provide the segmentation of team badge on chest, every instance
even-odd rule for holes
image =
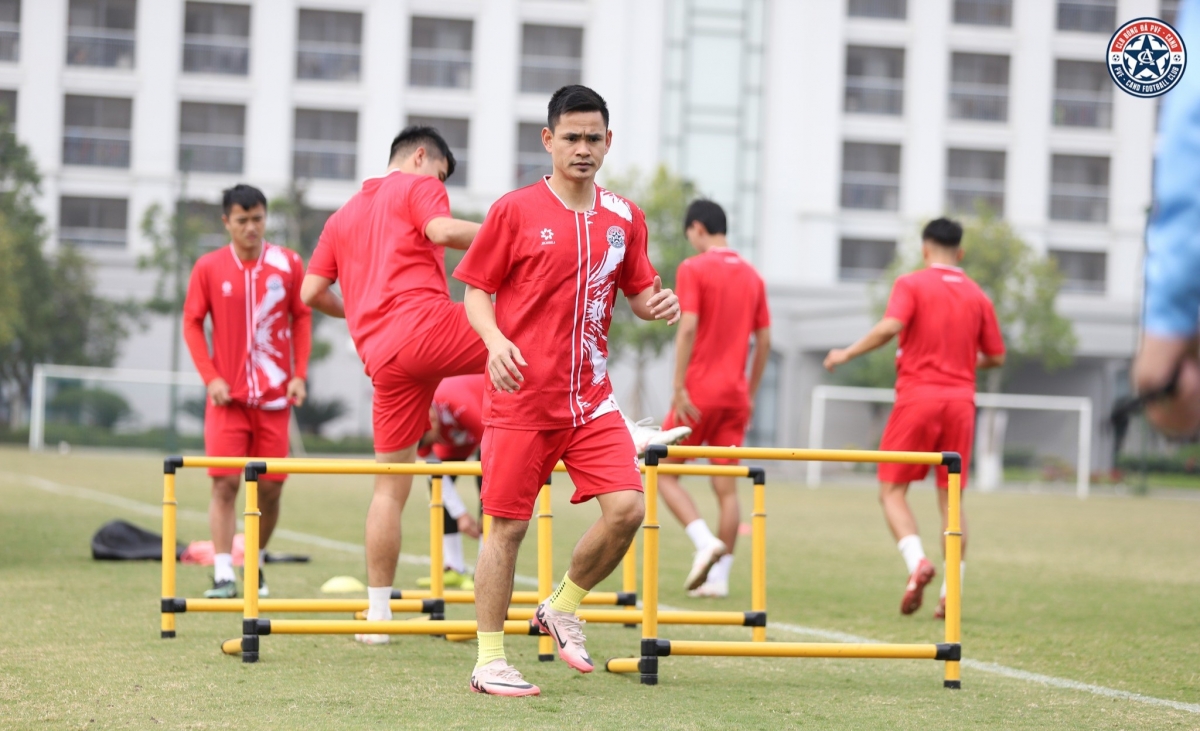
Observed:
[[[609,228],[607,232],[607,240],[609,245],[613,248],[619,249],[624,247],[625,243],[625,231],[619,226],[614,225]]]

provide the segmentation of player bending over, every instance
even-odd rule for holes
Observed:
[[[482,453],[484,514],[492,516],[492,529],[481,553],[474,580],[480,653],[470,681],[474,692],[513,696],[539,694],[505,659],[503,625],[511,597],[516,558],[540,489],[558,460],[563,459],[575,487],[572,504],[596,498],[602,514],[575,547],[568,571],[550,598],[537,607],[534,623],[557,641],[561,658],[582,673],[594,670],[576,610],[585,595],[620,563],[644,516],[644,502],[634,445],[618,411],[607,372],[607,339],[617,288],[625,293],[635,314],[644,320],[666,319],[672,325],[679,317],[677,297],[663,287],[648,259],[645,215],[632,203],[596,185],[595,178],[611,143],[607,105],[595,91],[576,85],[557,90],[550,100],[543,144],[552,157],[553,173],[539,182],[505,195],[491,207],[478,240],[454,273],[467,286],[466,307],[472,324],[487,345],[490,386],[486,391]]]
[[[311,310],[299,299],[304,264],[295,252],[263,241],[268,201],[260,190],[241,183],[223,192],[223,223],[231,238],[231,244],[201,256],[193,268],[183,309],[183,332],[191,357],[207,388],[204,426],[206,455],[228,457],[284,458],[288,456],[290,405],[301,406],[306,396],[305,380],[311,345]],[[232,545],[236,524],[236,502],[242,469],[215,468],[208,471],[213,480],[208,518],[215,552],[213,587],[204,593],[206,598],[233,598],[238,595],[232,560]],[[260,563],[279,516],[281,495],[285,474],[263,475],[258,484],[260,511]],[[204,323],[209,316],[212,322],[212,354],[205,337]],[[264,598],[270,593],[260,569],[258,592]]]
[[[694,428],[691,436],[683,445],[741,446],[753,412],[754,402],[770,352],[769,314],[764,282],[754,268],[726,245],[726,215],[718,203],[698,199],[689,205],[684,222],[686,237],[699,254],[684,261],[678,269],[676,283],[682,314],[676,338],[673,403],[662,428],[668,430],[680,424]],[[712,477],[712,486],[719,504],[718,536],[714,536],[676,476],[659,474],[659,489],[663,499],[695,545],[695,556],[684,586],[693,596],[726,597],[740,518],[735,477]],[[746,372],[751,336],[755,345],[748,384]],[[711,459],[712,464],[737,464],[737,460]]]
[[[975,371],[1004,365],[1004,345],[992,304],[982,290],[957,266],[961,260],[962,226],[943,217],[928,223],[922,234],[922,253],[927,268],[897,278],[884,316],[868,334],[848,348],[830,350],[824,364],[829,371],[882,346],[898,335],[896,400],[880,443],[881,451],[955,451],[962,456],[962,485],[965,489],[975,424]],[[917,525],[906,499],[909,482],[926,477],[928,465],[879,464],[880,504],[910,574],[901,605],[902,614],[911,614],[921,607],[925,586],[935,578],[935,568],[925,556]],[[938,504],[944,533],[946,527],[948,475],[945,467],[937,467]],[[963,571],[968,534],[965,511],[962,516]],[[935,617],[944,618],[945,582]]]
[[[430,407],[436,390],[443,377],[484,372],[488,353],[467,320],[462,305],[451,300],[446,279],[444,248],[466,249],[475,237],[480,224],[452,218],[444,182],[455,170],[455,160],[443,137],[432,127],[407,127],[392,142],[386,175],[366,180],[360,191],[327,221],[302,286],[304,301],[330,316],[346,318],[349,331],[374,387],[373,420],[376,461],[386,463],[414,462],[419,439],[430,429]],[[412,475],[377,475],[366,525],[366,548],[370,621],[391,619],[390,597],[401,544],[401,514],[412,484]],[[373,644],[388,642],[388,635],[356,635],[357,640]],[[336,280],[340,284],[341,296],[330,288]]]

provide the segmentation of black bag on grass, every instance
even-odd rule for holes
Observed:
[[[101,527],[92,538],[91,545],[93,558],[97,560],[162,560],[162,537],[123,520],[111,520]],[[183,543],[178,543],[176,549],[176,559],[181,556],[185,547]]]

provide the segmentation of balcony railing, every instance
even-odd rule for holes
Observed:
[[[323,179],[352,180],[356,178],[356,143],[339,141],[303,140],[295,140],[293,162],[294,168],[293,175],[298,179],[312,178]]]
[[[470,88],[471,84],[472,60],[470,51],[457,49],[413,48],[410,53],[410,72],[409,85],[419,87]]]
[[[1058,90],[1055,94],[1053,110],[1053,123],[1057,126],[1068,126],[1106,128],[1112,128],[1112,102],[1110,96],[1094,92]]]
[[[1102,0],[1059,0],[1057,8],[1057,26],[1058,30],[1092,33],[1110,33],[1114,31],[1116,20],[1116,10],[1115,3]]]
[[[580,83],[582,72],[582,60],[578,58],[524,55],[521,61],[520,91],[525,92],[553,92],[563,86]]]
[[[130,69],[135,66],[135,33],[131,30],[115,30],[103,28],[77,28],[68,30],[66,64],[73,66],[85,66]]]
[[[0,61],[15,62],[19,60],[20,33],[19,24],[4,22],[0,24]]]
[[[1007,121],[1008,87],[989,84],[975,84],[953,83],[950,92],[950,116],[955,119],[987,121]]]
[[[1102,223],[1107,221],[1109,191],[1107,186],[1095,186],[1075,184],[1053,183],[1051,187],[1050,216],[1051,220],[1091,222]]]
[[[882,210],[897,210],[899,201],[899,175],[886,173],[856,172],[845,171],[842,176],[841,202],[842,208]]]
[[[947,181],[947,207],[951,212],[972,213],[976,211],[977,204],[982,203],[999,216],[1004,214],[1004,181],[989,180],[974,178],[956,178],[950,177]]]
[[[956,23],[977,25],[996,26],[1011,26],[1012,0],[955,0],[954,5],[953,16]]]
[[[181,135],[179,150],[179,170],[193,172],[238,173],[243,172],[244,146],[243,136],[211,134],[188,133]]]
[[[127,230],[121,229],[78,227],[68,227],[60,229],[59,238],[61,243],[84,247],[104,247],[108,248],[125,247],[127,243]]]
[[[860,77],[848,77],[846,81],[845,100],[845,111],[849,113],[896,115],[902,114],[903,100],[903,79]]]
[[[359,79],[361,70],[361,47],[356,44],[330,43],[311,41],[302,41],[297,50],[297,79],[352,81]]]
[[[130,162],[131,136],[129,130],[81,127],[66,127],[64,132],[63,159],[64,164],[124,168],[129,168]]]
[[[241,36],[192,35],[185,35],[183,66],[184,72],[238,75],[247,75],[249,62],[249,39]]]

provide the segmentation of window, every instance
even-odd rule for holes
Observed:
[[[845,142],[843,149],[841,204],[843,208],[860,209],[897,210],[899,201],[900,165],[900,145]]]
[[[518,143],[516,171],[516,183],[518,187],[532,184],[539,181],[546,174],[550,173],[552,167],[549,156],[542,142],[542,131],[544,124],[540,123],[519,123],[517,135]]]
[[[536,25],[523,25],[520,78],[520,91],[525,92],[552,92],[563,86],[581,83],[583,32],[582,28]]]
[[[429,126],[438,130],[448,144],[456,161],[456,169],[454,173],[446,182],[447,186],[464,187],[468,185],[469,177],[469,120],[465,119],[410,115],[407,120],[409,125]]]
[[[323,11],[300,9],[299,16],[296,73],[298,79],[345,81],[356,81],[360,78],[362,34],[362,13]]]
[[[192,172],[241,173],[243,169],[245,123],[245,107],[240,105],[182,102],[180,115],[179,170]]]
[[[297,109],[295,113],[293,176],[298,179],[315,178],[351,180],[356,179],[357,135],[358,113],[352,112],[321,110]]]
[[[1091,33],[1112,33],[1116,28],[1117,0],[1059,0],[1057,6],[1057,29],[1064,31],[1073,31]]]
[[[1007,111],[1009,76],[1009,56],[966,53],[953,53],[951,62],[952,74],[950,92],[950,116],[955,119],[1003,122],[1007,120]]]
[[[900,49],[848,46],[846,58],[846,82],[844,108],[847,113],[901,115],[903,103],[904,50]]]
[[[132,104],[130,99],[69,95],[65,97],[63,159],[64,164],[128,168],[130,163]]]
[[[840,240],[838,280],[851,282],[872,281],[877,279],[884,273],[894,260],[897,242],[889,240],[861,239],[857,238],[844,238]]]
[[[20,16],[21,0],[0,0],[0,61],[15,62],[19,60]]]
[[[68,13],[68,31],[66,64],[71,65],[130,69],[134,67],[135,50],[136,0],[71,0]]]
[[[1063,274],[1062,292],[1094,294],[1104,294],[1106,287],[1106,271],[1107,257],[1105,252],[1089,252],[1058,250],[1051,250],[1047,253],[1055,262],[1059,271]]]
[[[59,222],[59,239],[61,243],[79,246],[124,247],[127,240],[127,224],[128,202],[122,198],[83,197],[64,196],[60,199]]]
[[[1162,0],[1160,6],[1160,18],[1170,24],[1174,25],[1177,21],[1180,4],[1180,0]]]
[[[229,236],[222,222],[223,210],[222,205],[218,203],[207,203],[195,200],[189,200],[183,203],[183,212],[190,226],[194,226],[198,234],[198,243],[201,249],[205,251],[216,249],[229,243]]]
[[[214,74],[247,75],[249,66],[250,7],[246,5],[200,2],[187,2],[185,9],[183,68],[185,72]]]
[[[13,90],[0,90],[0,124],[11,127],[15,125],[17,113],[17,91]]]
[[[473,21],[459,20],[413,17],[411,31],[409,82],[412,87],[470,88],[471,82],[473,35]]]
[[[906,10],[907,0],[849,0],[848,9],[848,15],[852,17],[860,17],[890,19],[897,19],[902,20],[906,18]]]
[[[1052,173],[1050,197],[1050,218],[1054,220],[1104,223],[1107,219],[1107,209],[1109,189],[1109,158],[1103,157],[1068,155],[1054,155],[1052,159]]]
[[[948,153],[946,192],[946,207],[948,211],[958,213],[975,213],[980,202],[1000,217],[1004,212],[1004,197],[1006,156],[1004,152],[974,150],[950,149]]]
[[[954,0],[953,15],[954,22],[960,24],[1010,27],[1012,23],[1012,0]]]
[[[1112,84],[1104,62],[1057,60],[1055,90],[1053,109],[1053,123],[1057,126],[1112,128]]]

